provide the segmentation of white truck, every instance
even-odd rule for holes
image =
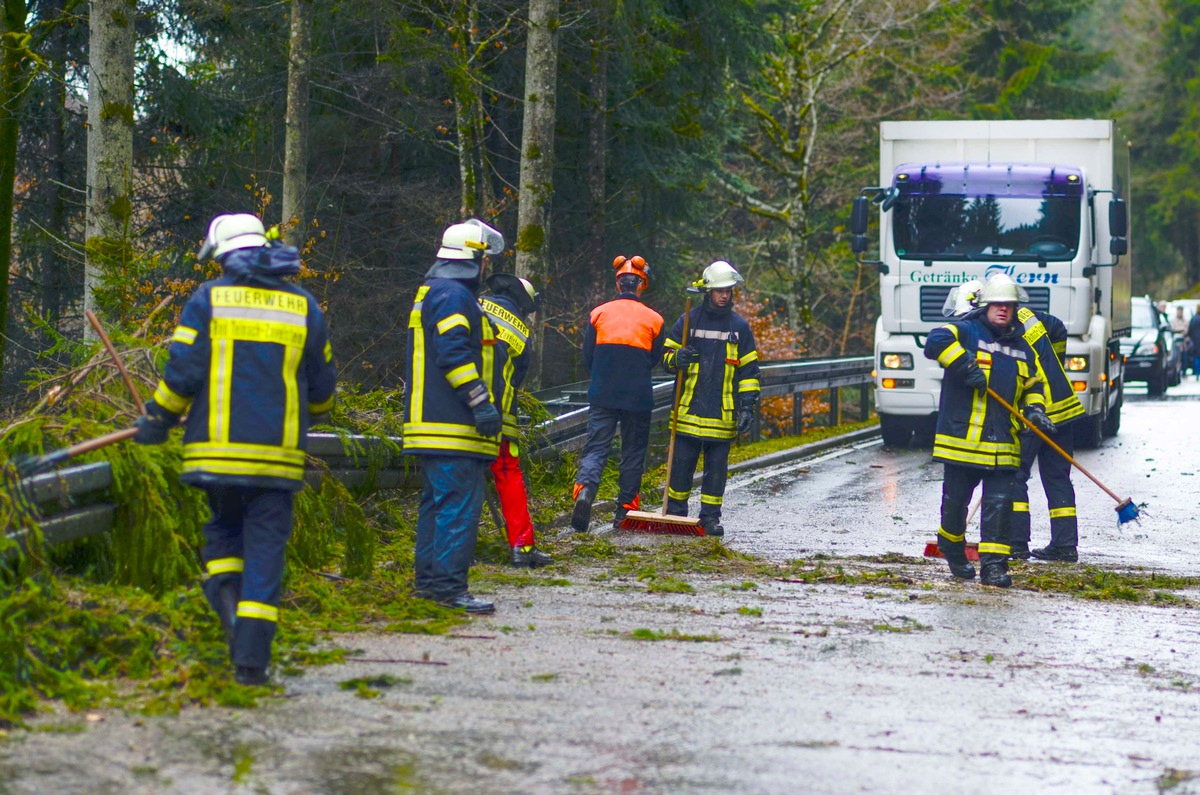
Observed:
[[[1088,413],[1071,424],[1078,447],[1094,447],[1119,431],[1124,382],[1123,359],[1117,339],[1130,329],[1131,260],[1128,241],[1129,147],[1110,120],[883,122],[880,126],[880,185],[864,189],[855,200],[851,215],[852,247],[862,262],[879,268],[881,315],[877,321],[874,342],[876,407],[886,445],[905,446],[916,433],[921,440],[932,440],[943,372],[937,363],[922,356],[927,332],[945,322],[943,304],[952,287],[970,279],[1005,272],[1029,293],[1029,306],[1060,318],[1068,330],[1065,369]],[[865,260],[870,204],[879,205],[879,259]]]

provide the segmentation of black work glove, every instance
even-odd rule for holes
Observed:
[[[963,385],[970,389],[977,391],[981,391],[985,390],[988,384],[986,376],[974,360],[968,360],[963,366],[959,374],[960,379]]]
[[[1058,431],[1055,425],[1040,407],[1027,407],[1024,412],[1026,418],[1039,430],[1048,435],[1053,435]]]
[[[739,434],[744,433],[750,429],[752,425],[757,412],[758,402],[758,397],[753,398],[743,398],[740,402],[736,415],[737,431]]]
[[[677,368],[686,368],[691,364],[699,361],[700,356],[698,350],[690,346],[686,346],[681,348],[676,352],[675,361]]]
[[[493,402],[483,381],[478,379],[460,387],[456,391],[473,413],[475,428],[480,435],[487,436],[495,436],[500,433],[502,426],[501,416]]]
[[[138,430],[133,438],[136,443],[147,445],[159,445],[167,441],[170,429],[178,423],[179,415],[170,412],[160,406],[156,402],[152,401],[145,406],[145,414],[138,418],[135,424]]]

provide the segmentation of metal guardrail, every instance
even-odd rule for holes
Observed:
[[[112,471],[108,461],[70,467],[24,479],[19,486],[38,510],[39,524],[47,545],[56,545],[106,531],[111,527],[116,506],[104,501],[104,494],[112,483]],[[308,434],[308,456],[321,460],[330,473],[352,488],[393,488],[417,484],[419,471],[417,459],[403,456],[401,438],[329,433]],[[794,360],[762,364],[760,379],[763,397],[794,395],[794,422],[800,427],[803,392],[829,390],[835,412],[838,387],[870,384],[873,359],[869,356],[824,359]],[[529,454],[542,460],[581,447],[587,435],[586,381],[533,394],[544,402],[558,401],[556,406],[567,411],[534,427],[535,446]],[[653,390],[655,405],[651,421],[667,421],[673,399],[674,379],[656,381]],[[309,477],[319,479],[323,470],[312,467]],[[20,544],[25,540],[24,532],[9,535]],[[582,396],[585,406],[570,406]],[[867,390],[862,391],[864,410]]]

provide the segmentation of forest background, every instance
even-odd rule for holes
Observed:
[[[764,358],[869,353],[878,300],[875,273],[856,264],[844,229],[852,196],[877,180],[877,124],[892,119],[1116,118],[1133,145],[1134,292],[1175,299],[1200,282],[1200,102],[1200,3],[1177,0],[369,0],[155,0],[4,0],[0,14],[0,255],[9,277],[0,288],[4,392],[10,395],[64,364],[85,334],[84,307],[95,307],[108,324],[167,335],[188,293],[216,272],[194,259],[210,218],[221,212],[254,212],[284,228],[304,252],[306,284],[328,309],[342,382],[365,388],[402,388],[406,317],[446,224],[475,215],[502,230],[510,247],[495,267],[531,276],[543,293],[541,386],[583,379],[578,351],[587,310],[612,294],[612,257],[640,253],[652,266],[647,301],[671,320],[683,307],[683,287],[714,259],[730,260],[746,277],[751,293],[739,299],[763,338]]]

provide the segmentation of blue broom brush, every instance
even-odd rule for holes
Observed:
[[[1131,498],[1121,498],[1101,482],[1060,447],[1045,433],[1034,425],[1022,414],[1000,396],[989,386],[986,392],[1022,422],[1056,452],[1082,473],[1118,503],[1116,509],[1119,525],[1139,520],[1139,511],[1137,505],[1132,502]]]

